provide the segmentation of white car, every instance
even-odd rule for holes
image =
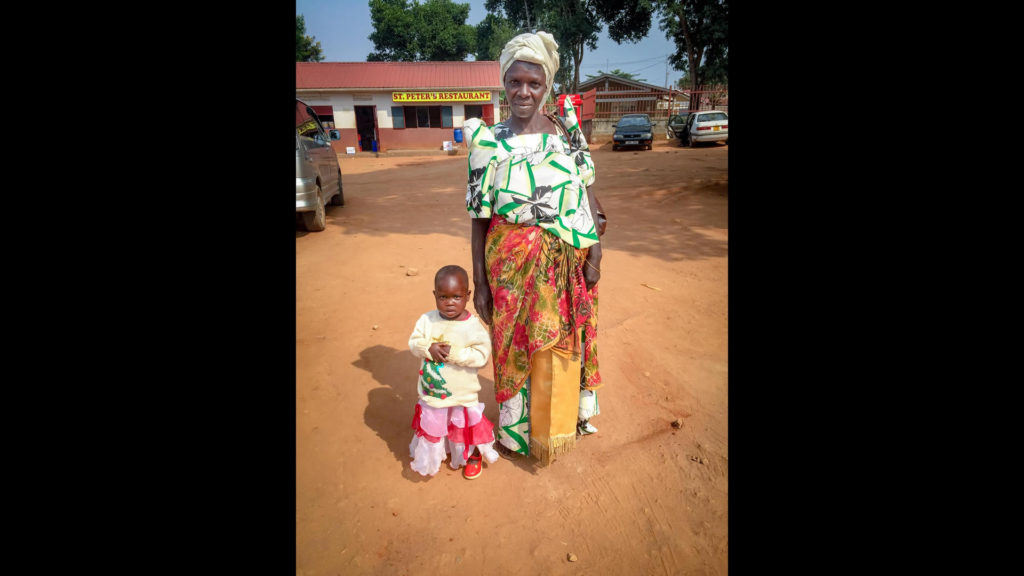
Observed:
[[[687,119],[686,130],[679,134],[681,143],[693,147],[700,142],[710,142],[723,141],[728,145],[728,115],[725,111],[712,110],[692,112]]]

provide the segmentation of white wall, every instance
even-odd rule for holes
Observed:
[[[331,103],[334,107],[335,117],[335,124],[337,128],[346,129],[356,129],[356,124],[352,96],[351,94],[341,94],[331,97]]]
[[[334,110],[334,116],[335,128],[342,129],[348,128],[352,129],[356,128],[352,97],[350,94],[337,94],[307,93],[305,94],[297,94],[297,97],[311,106],[332,106]]]
[[[389,129],[394,128],[393,117],[391,113],[391,107],[395,105],[391,98],[391,91],[383,93],[378,93],[374,94],[374,99],[373,103],[376,107],[376,120],[379,129]]]

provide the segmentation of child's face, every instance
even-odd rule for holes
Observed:
[[[467,288],[466,283],[459,274],[451,274],[438,279],[433,292],[438,310],[441,316],[449,320],[455,320],[461,317],[467,305],[470,292]]]

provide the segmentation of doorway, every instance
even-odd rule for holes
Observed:
[[[373,142],[378,142],[376,122],[375,106],[355,106],[356,127],[360,145],[362,151],[374,151]]]

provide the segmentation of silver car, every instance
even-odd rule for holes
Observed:
[[[341,138],[338,130],[325,131],[313,108],[296,98],[296,212],[301,215],[305,228],[310,231],[323,231],[326,226],[326,204],[339,206],[344,204],[341,170],[337,157],[330,143]]]
[[[692,112],[687,119],[686,128],[680,135],[681,144],[693,147],[700,142],[708,142],[723,141],[728,145],[728,116],[726,112],[716,110]]]

